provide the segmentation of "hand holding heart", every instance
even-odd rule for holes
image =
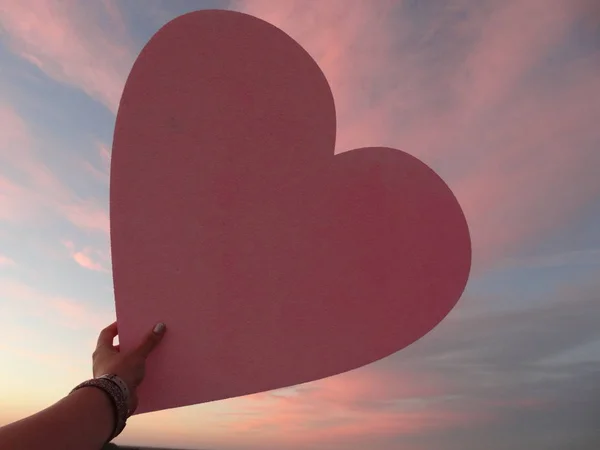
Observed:
[[[93,362],[93,371],[94,379],[106,374],[116,374],[127,386],[129,391],[128,408],[130,412],[136,411],[138,403],[137,390],[144,378],[146,360],[161,341],[166,329],[165,324],[158,323],[151,331],[147,332],[143,339],[138,346],[127,352],[120,352],[120,345],[114,345],[113,341],[118,334],[117,322],[114,322],[103,329],[99,335],[96,348],[92,356]]]
[[[456,304],[466,284],[470,267],[470,238],[464,215],[450,189],[427,165],[399,150],[372,146],[334,155],[336,126],[333,96],[324,75],[311,57],[284,32],[261,20],[239,13],[215,10],[191,13],[175,19],[160,30],[141,52],[127,80],[116,121],[111,170],[110,216],[114,282],[121,349],[132,349],[150,326],[159,321],[169,324],[169,332],[147,363],[147,378],[140,388],[139,413],[239,396],[311,381],[360,367],[406,347],[433,329]]]

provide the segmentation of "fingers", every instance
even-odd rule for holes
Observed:
[[[110,325],[103,329],[100,333],[97,343],[97,348],[105,347],[112,348],[113,346],[113,341],[115,337],[116,337],[118,333],[117,322],[115,321]]]
[[[166,327],[164,323],[158,323],[154,328],[144,339],[142,343],[139,345],[135,351],[136,353],[146,359],[149,355],[160,342],[164,334]]]

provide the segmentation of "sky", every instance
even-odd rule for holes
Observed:
[[[133,417],[115,443],[220,450],[258,450],[268,448],[291,450],[471,450],[593,450],[600,441],[600,90],[600,2],[593,0],[364,0],[242,0],[238,1],[126,0],[3,0],[0,4],[0,371],[0,426],[51,405],[91,375],[91,356],[99,330],[116,319],[111,272],[108,203],[112,136],[119,99],[130,68],[148,39],[166,22],[188,11],[209,8],[243,11],[273,23],[299,42],[321,66],[333,90],[338,117],[337,153],[363,146],[388,146],[402,149],[426,162],[449,184],[465,211],[473,241],[473,269],[465,293],[451,314],[427,336],[392,356],[351,372],[287,389]]]

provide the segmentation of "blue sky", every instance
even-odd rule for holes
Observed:
[[[0,423],[10,422],[54,402],[91,374],[90,356],[99,330],[114,319],[108,226],[108,203],[110,148],[118,103],[129,69],[147,40],[165,23],[183,13],[204,8],[236,9],[266,19],[292,36],[316,59],[330,82],[338,111],[337,152],[368,145],[386,145],[402,149],[424,160],[447,181],[464,208],[473,235],[474,271],[464,296],[449,317],[429,335],[407,349],[363,369],[290,389],[134,417],[117,443],[224,449],[353,449],[533,449],[595,449],[600,408],[600,280],[600,152],[600,9],[594,0],[416,1],[116,1],[6,1],[0,5],[0,318],[5,382],[0,390]]]

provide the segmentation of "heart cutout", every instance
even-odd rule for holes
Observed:
[[[206,10],[180,16],[163,27],[145,47],[134,64],[124,89],[115,125],[110,188],[111,239],[116,306],[122,351],[131,350],[157,321],[167,322],[168,333],[147,362],[147,376],[140,388],[137,414],[250,394],[320,379],[369,364],[404,348],[429,332],[450,312],[463,292],[470,271],[471,251],[467,222],[457,201],[445,183],[425,164],[398,149],[366,147],[335,155],[335,110],[331,89],[315,61],[287,34],[260,19],[232,11]]]

